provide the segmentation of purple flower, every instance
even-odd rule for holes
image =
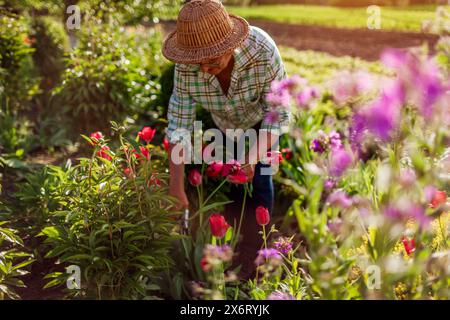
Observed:
[[[336,218],[332,220],[327,222],[327,226],[330,231],[331,232],[335,235],[339,235],[341,231],[343,223],[341,219],[340,218]]]
[[[440,74],[439,68],[434,60],[430,59],[424,61],[410,52],[393,49],[389,49],[383,52],[381,59],[385,65],[394,69],[398,76],[398,82],[400,82],[403,90],[403,98],[408,100],[414,105],[418,107],[422,115],[425,119],[429,119],[433,114],[435,104],[445,95],[446,89],[439,76]]]
[[[325,150],[325,146],[323,146],[321,141],[317,139],[315,139],[311,142],[310,147],[310,149],[315,152],[319,153],[323,153]]]
[[[337,190],[328,196],[327,201],[331,206],[340,207],[344,209],[348,208],[352,205],[352,201],[345,192],[341,190]]]
[[[203,251],[204,257],[208,263],[212,265],[216,265],[221,263],[224,262],[231,261],[231,260],[233,256],[233,252],[230,246],[226,245],[220,246],[209,244],[207,244],[204,249]]]
[[[275,89],[282,90],[287,90],[291,93],[302,87],[306,86],[307,82],[307,80],[303,78],[298,75],[294,75],[290,77],[283,80],[275,84]]]
[[[413,185],[417,178],[414,170],[410,169],[402,169],[400,173],[399,181],[401,185],[405,187],[409,187]]]
[[[362,143],[364,139],[364,133],[365,129],[364,118],[361,114],[357,113],[353,115],[351,124],[349,128],[349,140],[352,150],[357,153],[360,158],[361,158],[363,154],[362,147]]]
[[[428,228],[432,220],[431,216],[426,215],[425,211],[423,207],[418,205],[411,205],[409,209],[408,208],[409,214],[409,216],[414,219],[418,223],[420,227],[424,229]]]
[[[344,173],[351,164],[353,160],[353,158],[351,154],[346,150],[342,148],[343,149],[336,149],[332,150],[329,171],[332,176],[339,177]]]
[[[423,228],[427,228],[432,220],[431,216],[426,215],[425,211],[423,207],[416,204],[409,204],[401,208],[396,207],[392,206],[387,206],[383,212],[385,216],[391,219],[396,220],[404,221],[412,218]]]
[[[391,90],[390,92],[386,91],[383,95],[364,111],[363,115],[365,123],[365,126],[368,130],[370,132],[384,141],[389,141],[392,137],[393,132],[396,130],[399,123],[400,109],[400,103],[402,99],[401,94],[398,90]]]
[[[289,108],[291,98],[289,93],[286,89],[282,91],[272,92],[272,91],[268,93],[266,99],[272,106],[276,107]]]
[[[274,248],[279,252],[282,254],[287,255],[292,249],[292,243],[289,238],[283,237],[279,237],[275,243],[274,241]]]
[[[297,94],[296,97],[297,106],[303,108],[308,107],[312,100],[318,97],[318,91],[316,88],[310,87],[306,87],[306,88]]]
[[[264,264],[277,265],[281,262],[282,258],[277,250],[272,248],[267,248],[269,249],[263,249],[258,251],[258,255],[255,261],[255,265],[259,266]]]
[[[335,182],[332,180],[327,180],[324,184],[324,186],[325,190],[329,191],[333,189],[335,186]]]
[[[276,123],[278,122],[280,117],[280,113],[276,110],[272,110],[268,112],[267,112],[265,117],[265,121],[269,123],[270,124]]]
[[[424,188],[424,194],[426,203],[430,203],[434,198],[435,195],[438,190],[437,188],[431,185],[429,185]]]
[[[267,298],[267,300],[296,300],[291,294],[285,293],[278,291],[273,291]]]

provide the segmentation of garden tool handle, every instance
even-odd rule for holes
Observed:
[[[184,234],[188,234],[189,222],[189,210],[187,207],[184,212],[182,227],[183,232]]]

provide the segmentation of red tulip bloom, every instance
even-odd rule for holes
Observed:
[[[430,204],[429,204],[431,208],[435,209],[436,208],[443,204],[445,204],[447,200],[447,197],[445,191],[436,191],[432,200]]]
[[[415,251],[415,240],[413,239],[409,240],[408,238],[404,237],[402,238],[402,242],[404,246],[406,253],[409,255]]]
[[[234,184],[244,184],[248,182],[248,178],[244,170],[243,169],[239,169],[239,170],[235,172],[228,175],[227,177],[228,181]]]
[[[282,150],[281,148],[281,153],[283,154],[285,159],[288,160],[292,159],[293,155],[293,153],[291,149],[287,148],[283,148]]]
[[[225,235],[227,231],[230,226],[222,215],[218,214],[212,214],[209,219],[210,226],[212,235],[216,237],[217,238],[223,238]]]
[[[148,143],[152,140],[156,132],[156,129],[152,129],[151,127],[144,127],[138,134],[141,139]]]
[[[220,160],[219,162],[214,162],[210,164],[207,168],[205,172],[208,177],[214,178],[218,177],[221,173],[223,168],[223,164]]]
[[[89,144],[93,146],[98,144],[104,137],[102,133],[99,131],[95,132],[90,134],[91,142]]]
[[[202,181],[202,177],[200,173],[197,169],[193,169],[189,172],[188,176],[188,180],[192,186],[197,186],[201,185]]]
[[[267,225],[270,221],[270,215],[268,209],[262,206],[259,206],[256,210],[256,220],[259,225],[263,226]]]
[[[96,152],[97,156],[98,156],[107,160],[111,161],[112,159],[112,157],[107,153],[111,150],[110,149],[109,147],[105,145],[106,146],[102,146],[100,150]]]
[[[149,151],[146,147],[142,146],[140,146],[140,151],[144,157],[148,160],[150,159],[150,156]],[[142,157],[140,153],[139,153],[134,149],[133,151],[135,156],[137,159],[141,159]]]
[[[164,149],[167,151],[165,152],[169,152],[170,144],[169,140],[166,138],[164,138],[163,143]]]

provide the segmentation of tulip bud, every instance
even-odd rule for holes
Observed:
[[[188,180],[190,183],[190,184],[194,186],[198,186],[202,184],[202,177],[200,173],[197,169],[193,169],[189,172],[188,176]]]
[[[267,225],[270,221],[270,215],[268,209],[262,206],[259,206],[256,210],[256,219],[258,224],[262,226]]]

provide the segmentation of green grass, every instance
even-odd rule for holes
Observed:
[[[378,62],[368,62],[364,60],[347,56],[343,57],[336,57],[329,54],[309,50],[305,51],[299,51],[291,48],[280,46],[279,49],[287,72],[289,76],[297,74],[307,79],[312,84],[320,85],[326,83],[337,71],[345,69],[363,69],[374,74],[389,75],[388,71]]]
[[[227,7],[228,11],[246,18],[253,19],[262,19],[297,24],[302,24],[328,26],[344,28],[367,28],[367,19],[368,15],[365,8],[340,8],[328,6],[302,5],[260,5],[262,6],[244,7]],[[381,7],[381,29],[407,31],[421,31],[422,20],[429,20],[435,17],[436,6],[425,6],[412,6],[405,8],[385,7]],[[445,7],[450,8],[450,6]]]

